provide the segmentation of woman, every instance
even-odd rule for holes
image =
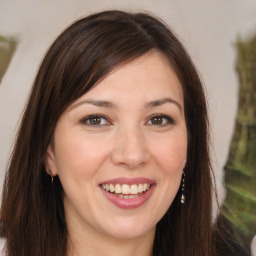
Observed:
[[[200,79],[190,58],[181,44],[172,32],[160,21],[146,14],[135,14],[118,11],[108,11],[92,15],[78,21],[65,30],[56,40],[48,51],[38,72],[20,127],[5,181],[1,211],[1,236],[6,240],[6,256],[93,255],[189,255],[204,256],[211,255],[212,248],[211,198],[212,188],[208,144],[208,124],[205,97]]]

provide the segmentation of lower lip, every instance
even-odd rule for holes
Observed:
[[[143,205],[149,199],[153,192],[155,185],[151,185],[149,189],[150,190],[148,190],[137,197],[135,198],[128,198],[130,199],[121,198],[117,196],[114,194],[108,192],[102,188],[100,187],[103,193],[110,202],[114,204],[120,208],[125,209],[132,209],[137,208]]]

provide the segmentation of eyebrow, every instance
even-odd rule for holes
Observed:
[[[83,104],[91,104],[99,107],[110,108],[117,108],[117,106],[111,102],[102,100],[95,100],[87,99],[89,100],[84,100],[77,103],[72,106],[71,109],[75,108]]]
[[[70,108],[73,109],[83,104],[91,104],[99,107],[116,109],[118,108],[117,105],[116,105],[109,101],[101,100],[95,100],[89,99],[87,100],[83,100],[75,104]],[[163,99],[159,99],[148,102],[145,105],[146,108],[152,108],[160,106],[167,103],[171,103],[177,106],[182,113],[182,109],[181,104],[180,104],[175,100],[171,98],[161,98]]]
[[[160,106],[166,103],[171,103],[177,106],[182,113],[182,108],[180,103],[179,103],[175,100],[171,98],[162,98],[164,99],[159,99],[146,103],[145,107],[147,108],[151,108],[155,107]]]

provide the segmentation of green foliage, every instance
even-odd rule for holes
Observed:
[[[1,82],[3,77],[8,67],[12,57],[17,45],[17,41],[13,38],[7,38],[3,36],[0,35],[0,84]]]
[[[256,233],[256,36],[246,42],[237,41],[237,48],[238,52],[237,61],[237,69],[240,83],[239,94],[239,103],[234,133],[230,148],[229,157],[225,168],[225,180],[227,191],[227,195],[222,210],[223,215],[232,223],[236,238],[240,245],[249,249],[251,240]]]

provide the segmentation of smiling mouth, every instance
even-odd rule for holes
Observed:
[[[129,199],[138,197],[142,195],[147,191],[148,191],[151,186],[152,185],[148,183],[145,183],[141,184],[134,184],[130,185],[126,184],[119,185],[121,184],[100,184],[101,188],[114,195],[120,198]]]

